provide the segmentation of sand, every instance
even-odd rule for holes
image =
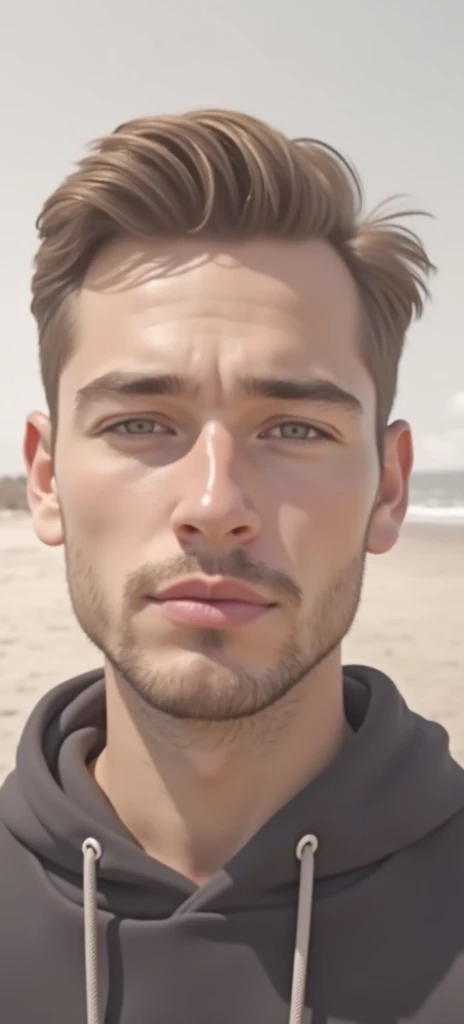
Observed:
[[[374,665],[392,676],[413,710],[442,723],[450,734],[452,754],[464,765],[464,528],[407,525],[396,548],[388,555],[369,559],[364,593],[357,620],[345,643],[344,662]],[[60,681],[101,664],[101,657],[82,634],[72,615],[65,580],[62,550],[45,548],[36,540],[28,515],[4,512],[0,514],[0,781],[13,766],[18,739],[28,715],[40,696]]]

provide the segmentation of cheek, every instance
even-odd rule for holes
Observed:
[[[89,448],[65,456],[57,466],[57,484],[65,520],[75,537],[80,536],[85,544],[118,551],[130,547],[132,535],[140,543],[145,535],[150,536],[163,519],[163,497],[165,490],[160,484],[157,474],[149,473],[138,462],[98,454]]]
[[[336,467],[320,466],[314,467],[303,483],[300,479],[292,492],[292,501],[287,500],[280,504],[278,526],[280,539],[297,575],[304,576],[305,572],[318,575],[318,565],[322,574],[330,568],[336,569],[342,567],[358,554],[363,544],[376,491],[377,480],[375,470],[368,461],[349,459],[344,466],[341,459]],[[290,490],[286,488],[286,495],[290,496]]]

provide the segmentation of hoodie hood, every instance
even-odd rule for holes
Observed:
[[[86,1011],[87,1024],[102,1024],[101,980],[105,977],[106,999],[110,997],[109,969],[99,936],[99,925],[110,916],[139,925],[191,922],[189,934],[201,954],[205,926],[239,916],[265,914],[263,921],[295,905],[297,934],[285,932],[294,947],[288,1022],[301,1024],[305,1010],[309,949],[314,898],[341,894],[376,875],[379,867],[438,831],[464,808],[464,773],[449,755],[447,732],[410,711],[391,680],[378,671],[352,665],[344,673],[345,709],[353,732],[337,760],[272,817],[228,863],[201,887],[145,854],[119,820],[91,778],[87,767],[105,744],[105,698],[103,674],[97,671],[78,677],[49,692],[36,707],[26,725],[18,748],[16,771],[9,776],[0,793],[0,822],[23,853],[33,857],[68,904],[83,907]],[[141,960],[132,959],[133,999],[146,1014],[151,1004],[145,966],[145,997],[134,980]],[[251,933],[245,928],[238,948],[253,950]],[[259,925],[259,935],[270,941],[269,923]],[[199,977],[191,959],[191,978]]]
[[[315,880],[331,878],[372,865],[426,836],[464,807],[464,773],[450,756],[446,730],[411,711],[392,682],[383,673],[366,667],[350,666],[344,671],[346,715],[354,731],[338,758],[260,829],[220,874],[224,898],[232,883],[237,901],[243,881],[248,895],[253,875],[257,886],[282,886],[298,878],[295,849],[304,833],[316,834],[319,844],[315,869]],[[98,870],[100,886],[110,885],[113,909],[124,912],[117,890],[133,886],[131,911],[138,891],[145,914],[150,917],[154,902],[159,913],[159,887],[194,892],[198,886],[146,856],[123,826],[93,782],[86,766],[102,750],[105,740],[105,702],[102,670],[86,673],[57,687],[42,698],[27,722],[18,747],[16,769],[6,780],[0,798],[0,818],[16,839],[57,874],[77,882],[77,899],[81,903],[82,845],[89,836],[97,840],[103,850]]]

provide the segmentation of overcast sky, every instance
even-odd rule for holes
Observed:
[[[400,392],[395,412],[411,420],[416,437],[416,468],[464,468],[464,136],[462,111],[464,100],[464,0],[232,0],[169,0],[168,4],[144,0],[17,0],[0,17],[0,81],[2,101],[0,222],[2,230],[0,326],[0,474],[22,472],[21,446],[24,418],[30,408],[45,407],[38,372],[36,326],[29,312],[31,264],[36,245],[34,222],[45,198],[85,152],[87,142],[132,117],[182,111],[200,106],[231,107],[262,117],[290,134],[318,136],[348,154],[362,175],[368,207],[393,194],[407,193],[436,220],[416,223],[439,269],[425,318],[412,330],[402,367]]]

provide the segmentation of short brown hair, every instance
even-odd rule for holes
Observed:
[[[367,218],[362,215],[363,198],[359,178],[349,163],[334,148],[314,139],[290,139],[259,120],[240,113],[218,110],[199,110],[181,116],[147,117],[128,122],[92,144],[92,151],[46,201],[36,223],[41,243],[36,256],[31,309],[38,325],[41,375],[51,418],[56,428],[59,378],[75,344],[71,307],[93,258],[104,245],[123,236],[168,239],[188,237],[243,241],[258,238],[293,241],[318,238],[327,240],[345,260],[357,284],[364,315],[365,330],[361,343],[364,360],[377,388],[378,428],[384,433],[396,393],[398,368],[407,330],[414,316],[420,316],[428,293],[427,279],[433,268],[419,237],[380,208]],[[403,210],[396,218],[420,212]]]

